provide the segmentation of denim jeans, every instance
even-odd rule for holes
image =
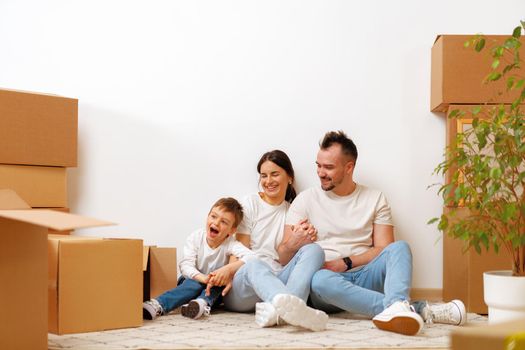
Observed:
[[[403,241],[396,241],[384,248],[381,253],[368,264],[349,272],[338,273],[324,269],[314,274],[312,281],[311,300],[313,307],[329,312],[338,312],[344,310],[373,317],[381,312],[393,303],[397,301],[409,300],[409,295],[412,277],[412,255],[408,244]],[[421,304],[415,307],[420,308]]]
[[[222,291],[225,287],[212,287],[209,297],[205,295],[206,285],[182,276],[178,280],[177,287],[166,292],[155,298],[161,305],[165,314],[187,303],[192,299],[201,298],[205,300],[211,308],[220,299]]]
[[[225,307],[230,310],[238,312],[249,312],[254,310],[256,303],[261,301],[270,302],[276,294],[292,294],[306,301],[309,295],[311,279],[315,272],[323,265],[325,257],[324,252],[320,246],[314,243],[303,246],[283,269],[275,276],[269,266],[261,260],[255,259],[249,261],[238,270],[234,277],[232,288],[224,298]]]

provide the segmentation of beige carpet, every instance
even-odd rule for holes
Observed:
[[[214,312],[210,317],[197,320],[186,319],[177,313],[161,317],[154,321],[145,321],[143,327],[59,336],[49,334],[48,349],[200,349],[322,349],[326,348],[337,349],[382,349],[387,348],[408,349],[419,348],[442,349],[449,347],[449,335],[454,326],[438,324],[426,325],[422,332],[416,336],[406,336],[378,330],[370,320],[358,319],[347,313],[331,315],[327,329],[322,332],[311,332],[293,326],[285,325],[269,328],[259,328],[254,322],[254,315],[225,312],[220,310]],[[487,323],[486,317],[470,313],[468,325],[478,325]]]

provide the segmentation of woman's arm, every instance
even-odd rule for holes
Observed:
[[[290,261],[300,248],[305,245],[317,241],[317,230],[309,223],[307,219],[303,219],[296,225],[284,225],[284,236],[282,241],[279,245],[277,249],[280,264],[284,266]]]

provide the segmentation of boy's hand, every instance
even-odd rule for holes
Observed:
[[[223,292],[224,296],[231,287],[231,282],[235,273],[235,269],[232,269],[230,265],[226,265],[214,271],[209,274],[210,277],[207,284],[206,291],[206,295],[208,296],[212,287],[215,286],[226,286]],[[229,288],[227,288],[228,286],[229,284]]]

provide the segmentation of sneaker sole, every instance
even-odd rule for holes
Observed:
[[[266,327],[271,327],[277,325],[277,314],[276,317],[269,317],[272,311],[268,311],[269,303],[256,303],[255,322],[257,325],[263,328]],[[268,306],[266,305],[264,304],[268,304]]]
[[[200,306],[197,302],[193,301],[191,301],[187,304],[182,306],[181,308],[181,312],[182,316],[190,318],[195,319],[199,316]]]
[[[298,326],[315,331],[321,331],[326,329],[326,324],[328,320],[328,315],[322,311],[308,307],[304,301],[296,296],[285,294],[279,294],[274,297],[272,302],[279,316],[286,322],[292,325]]]
[[[373,319],[373,322],[377,328],[387,331],[393,332],[406,335],[416,335],[420,331],[421,327],[418,321],[411,317],[403,316],[398,316],[388,321],[384,321]]]

